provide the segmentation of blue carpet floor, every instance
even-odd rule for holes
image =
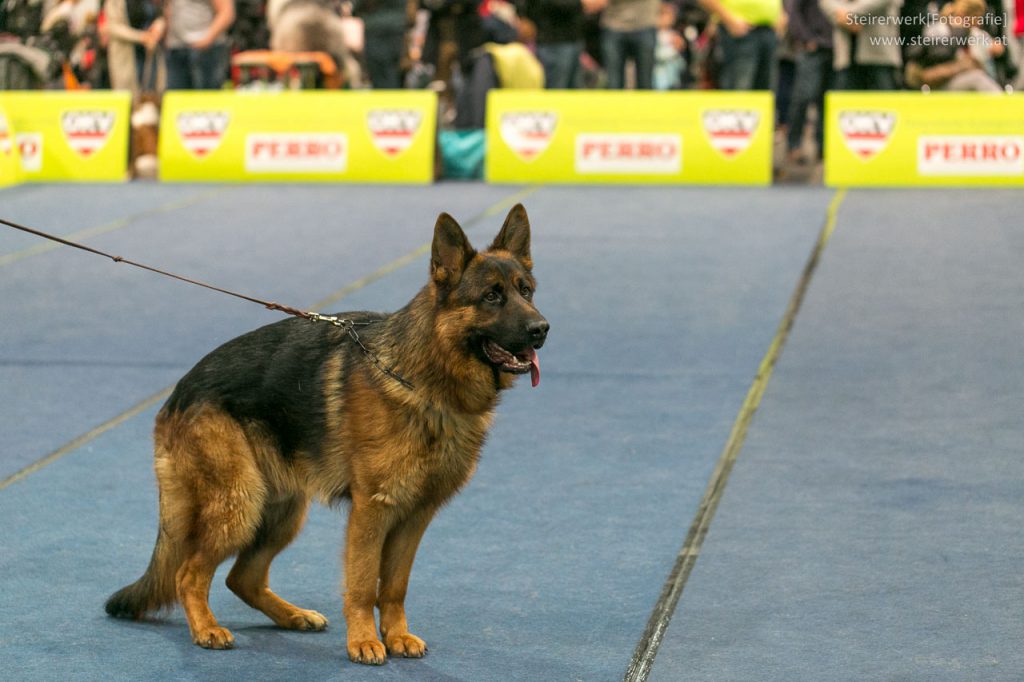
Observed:
[[[1019,218],[1020,192],[974,190],[962,192],[852,192],[843,203],[835,232],[748,436],[705,543],[655,663],[652,680],[780,680],[1020,680],[1024,674],[1021,605],[1024,601],[1024,420],[1024,363],[1020,362],[1024,326],[1024,228]]]
[[[620,680],[741,403],[823,221],[831,192],[818,189],[763,190],[544,188],[524,198],[533,223],[539,306],[552,323],[540,387],[518,386],[506,396],[476,478],[428,530],[413,573],[408,605],[412,627],[432,646],[425,660],[394,660],[378,670],[354,666],[345,657],[339,590],[344,512],[316,508],[302,537],[276,561],[270,582],[283,595],[332,619],[326,633],[302,634],[279,631],[215,582],[210,605],[239,641],[233,652],[207,652],[191,645],[180,609],[153,623],[109,620],[101,609],[107,595],[143,571],[157,531],[150,435],[154,406],[0,492],[0,662],[17,680],[102,679]],[[276,318],[271,312],[62,248],[0,267],[5,295],[0,303],[1,474],[10,474],[168,385],[204,353],[225,339]],[[195,199],[187,205],[139,215],[130,224],[88,240],[99,247],[280,302],[309,306],[426,242],[438,210],[468,221],[516,190],[475,185],[441,185],[429,188],[232,187],[196,199],[211,188],[133,186],[91,189],[96,202],[83,226],[63,187],[5,189],[0,198],[12,218],[75,231],[162,203]],[[336,309],[396,309],[426,280],[427,262],[420,258],[340,300]],[[502,211],[471,226],[469,237],[483,246],[500,226]],[[9,253],[32,246],[15,240],[0,243]]]

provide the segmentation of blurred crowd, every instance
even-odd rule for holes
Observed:
[[[780,123],[787,128],[791,150],[799,148],[809,111],[817,110],[827,89],[997,91],[1022,85],[1021,46],[1024,36],[1024,0],[11,0],[0,1],[0,89],[75,87],[126,89],[145,92],[167,89],[210,89],[247,84],[232,56],[295,53],[328,55],[342,87],[403,88],[434,87],[448,103],[449,123],[469,128],[482,123],[482,92],[494,87],[774,90]]]

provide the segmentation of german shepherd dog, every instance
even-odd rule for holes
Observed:
[[[357,663],[382,664],[391,656],[423,657],[427,644],[409,631],[404,604],[410,572],[421,537],[435,512],[472,478],[501,391],[512,386],[515,375],[530,373],[535,386],[539,380],[538,350],[550,327],[535,306],[528,216],[520,204],[510,211],[497,237],[485,252],[475,252],[457,221],[442,213],[435,224],[429,282],[402,310],[389,314],[358,312],[342,314],[359,325],[359,344],[340,327],[293,318],[272,324],[231,340],[209,354],[182,378],[156,417],[155,470],[159,488],[159,532],[148,569],[139,580],[112,595],[105,605],[109,615],[135,619],[180,601],[195,644],[208,649],[231,649],[234,636],[217,622],[207,603],[210,585],[219,563],[238,555],[225,583],[236,595],[284,629],[320,631],[328,625],[324,615],[292,605],[268,589],[270,561],[300,532],[312,497],[328,503],[350,500],[344,563],[348,656]],[[380,612],[380,638],[375,619],[375,606]]]

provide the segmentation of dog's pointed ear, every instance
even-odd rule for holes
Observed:
[[[509,252],[524,265],[528,271],[532,269],[532,260],[530,250],[530,224],[526,211],[522,204],[516,204],[509,212],[499,233],[490,247],[490,250],[504,250]]]
[[[434,236],[432,245],[431,274],[433,281],[440,286],[447,288],[451,288],[457,285],[465,269],[475,252],[459,224],[447,212],[439,215],[435,225]]]

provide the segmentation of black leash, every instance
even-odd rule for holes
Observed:
[[[342,329],[359,348],[366,357],[382,372],[410,390],[414,389],[413,384],[392,368],[382,362],[380,358],[364,344],[354,327],[368,325],[372,322],[356,322],[352,320],[302,310],[289,306],[256,298],[182,276],[112,254],[1,218],[0,224],[68,246],[110,259],[116,263],[123,263],[190,284],[202,287],[247,301],[261,305],[270,310],[276,311],[315,322],[325,322]]]

